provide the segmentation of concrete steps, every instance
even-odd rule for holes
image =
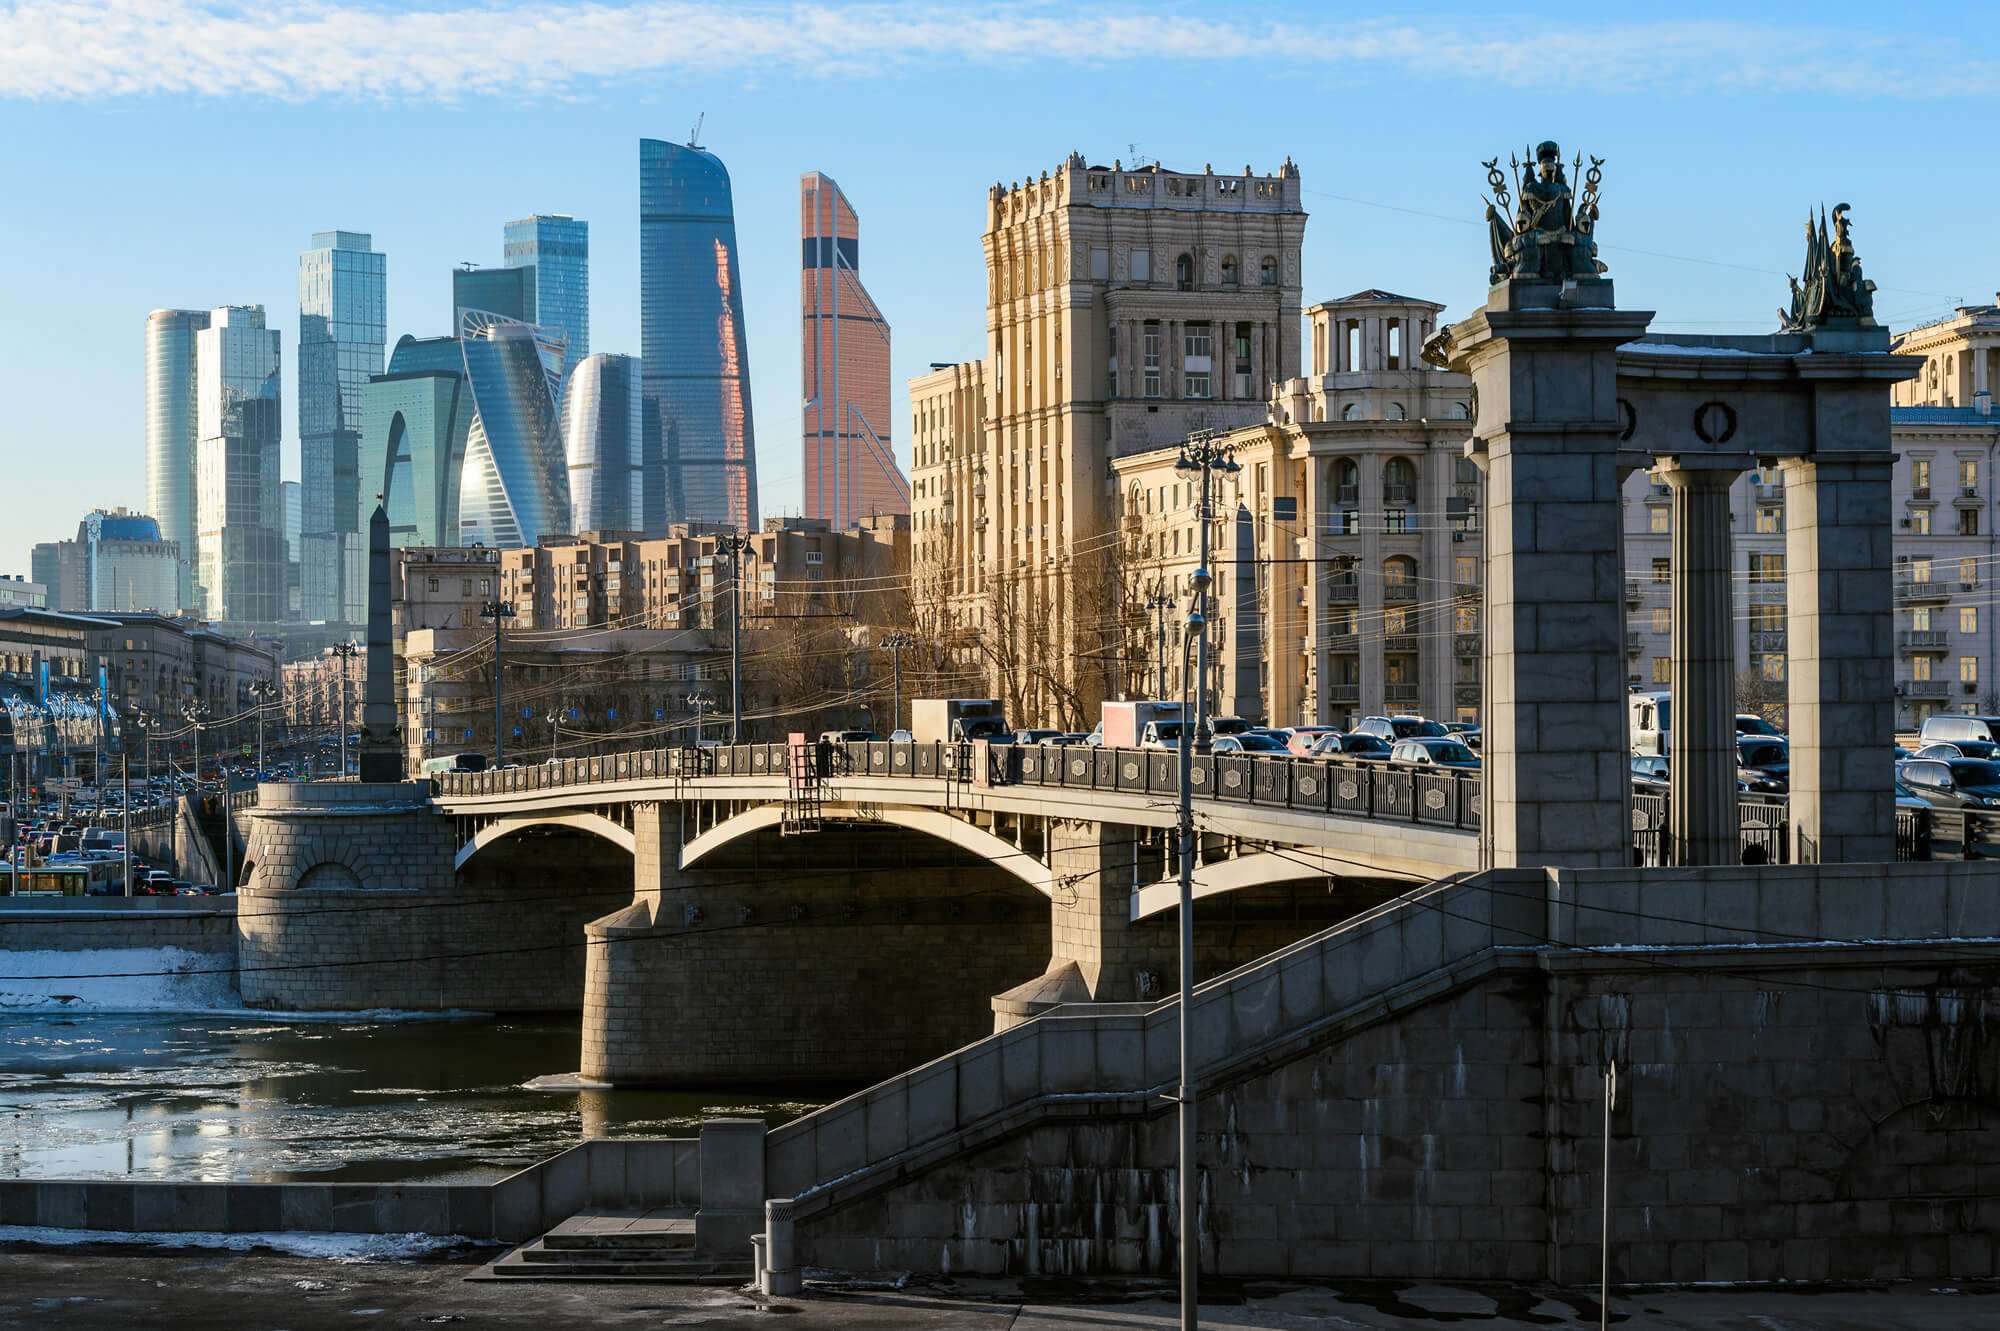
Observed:
[[[735,1285],[747,1283],[753,1275],[748,1261],[696,1254],[695,1223],[691,1209],[630,1210],[588,1209],[568,1218],[543,1236],[510,1251],[468,1278],[477,1280],[601,1281]]]

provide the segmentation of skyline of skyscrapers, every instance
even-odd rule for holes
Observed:
[[[160,523],[164,537],[178,543],[181,562],[177,569],[176,609],[199,606],[195,588],[194,563],[197,540],[195,485],[197,448],[196,335],[210,322],[208,310],[158,309],[147,316],[145,367],[145,422],[146,508]]]
[[[563,332],[567,346],[565,372],[590,355],[588,223],[566,214],[535,214],[507,223],[503,229],[503,267],[534,269],[535,305],[530,321]]]
[[[638,357],[599,353],[579,361],[569,375],[564,390],[562,435],[568,460],[573,532],[641,531],[647,482],[642,455],[642,372]]]
[[[459,340],[474,408],[460,481],[459,528],[461,544],[504,549],[536,544],[543,536],[572,532],[568,466],[561,435],[561,368],[564,360],[562,334],[534,325],[469,311],[461,324]]]
[[[755,444],[741,282],[729,175],[717,156],[697,147],[641,138],[639,180],[641,357],[644,387],[643,456],[647,477],[644,530],[655,534],[680,521],[722,521],[749,532],[758,522]]]
[[[354,624],[365,620],[366,575],[357,466],[363,392],[371,376],[381,373],[386,339],[386,254],[373,251],[371,234],[338,230],[314,233],[311,248],[299,257],[298,421],[303,509],[300,543],[301,612],[306,620]]]
[[[801,175],[801,298],[802,314],[804,515],[828,520],[840,531],[864,515],[910,512],[909,484],[896,464],[891,438],[890,327],[860,280],[858,215],[833,178],[816,171]]]
[[[264,306],[218,307],[196,336],[197,453],[195,490],[199,583],[203,592],[203,613],[210,619],[239,624],[270,624],[280,620],[284,606],[284,547],[280,465],[282,425],[281,334],[266,327]]]

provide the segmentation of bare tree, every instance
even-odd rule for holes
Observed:
[[[1781,679],[1770,679],[1760,669],[1739,670],[1735,679],[1736,706],[1739,712],[1757,715],[1781,730],[1785,729],[1788,694],[1786,682]]]

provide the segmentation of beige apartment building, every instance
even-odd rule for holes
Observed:
[[[1117,687],[1123,614],[1115,555],[1113,460],[1156,449],[1201,429],[1230,430],[1265,420],[1273,384],[1295,376],[1299,362],[1300,248],[1306,219],[1296,167],[1288,161],[1273,175],[1178,172],[1159,165],[1095,167],[1073,154],[1055,172],[990,190],[983,246],[988,277],[987,353],[979,365],[939,367],[913,381],[913,533],[926,555],[915,572],[916,616],[978,651],[992,691],[1035,722],[1082,724]]]

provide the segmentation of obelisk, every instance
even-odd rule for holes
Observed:
[[[362,782],[401,782],[405,776],[405,761],[397,721],[397,703],[394,695],[391,614],[390,524],[384,507],[379,502],[369,523],[369,567],[365,686],[358,774]]]

